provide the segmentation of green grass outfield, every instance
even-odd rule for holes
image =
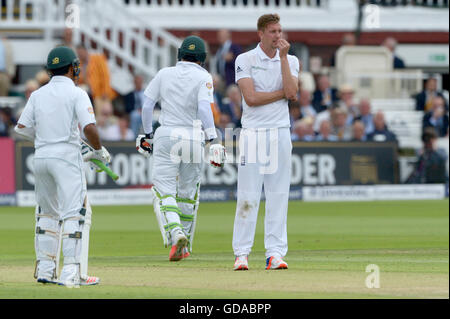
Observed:
[[[151,206],[94,206],[89,267],[89,274],[101,277],[101,285],[74,289],[51,285],[38,285],[33,277],[34,265],[34,208],[0,207],[0,298],[248,298],[449,298],[449,200],[435,201],[407,201],[340,203],[321,203],[289,202],[288,231],[289,251],[285,259],[289,265],[289,270],[265,271],[263,231],[264,204],[260,209],[253,251],[249,259],[249,271],[233,272],[234,258],[231,245],[235,206],[235,202],[217,203],[201,203],[193,253],[190,258],[177,262],[168,262],[168,249],[164,248]],[[367,289],[365,282],[368,275],[365,271],[368,264],[376,264],[380,270],[380,288]]]

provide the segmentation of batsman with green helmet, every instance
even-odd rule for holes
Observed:
[[[178,261],[189,256],[194,237],[197,214],[205,141],[210,142],[217,138],[211,106],[214,102],[212,79],[211,75],[201,66],[206,58],[205,44],[201,38],[191,35],[184,40],[178,52],[179,61],[175,66],[161,69],[153,79],[144,92],[145,100],[142,112],[142,119],[145,135],[137,136],[136,145],[139,152],[147,156],[153,153],[152,181],[154,185],[152,189],[155,196],[154,209],[161,232],[166,246],[171,246],[169,261]],[[215,167],[222,167],[226,157],[224,148],[221,144],[213,143],[210,147],[210,163]],[[160,101],[161,109],[159,120],[161,125],[154,134],[152,124],[153,119],[152,115],[155,103]]]
[[[36,228],[35,239],[36,263],[35,276],[40,283],[56,283],[70,286],[99,284],[99,278],[87,276],[87,264],[89,237],[89,230],[91,222],[91,208],[87,199],[86,184],[83,161],[95,159],[105,163],[110,163],[110,155],[101,144],[97,130],[93,107],[86,92],[76,86],[74,82],[78,76],[80,66],[76,54],[69,47],[59,46],[50,51],[47,60],[47,68],[51,78],[49,83],[32,93],[18,121],[15,131],[33,141],[35,148],[34,161],[36,208]],[[80,136],[79,125],[94,149],[81,155]],[[64,264],[59,277],[59,264],[61,245],[64,258]]]

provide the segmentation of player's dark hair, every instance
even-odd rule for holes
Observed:
[[[183,61],[184,60],[190,62],[200,62],[197,57],[193,55],[186,54],[181,57]]]
[[[60,76],[64,75],[68,73],[71,66],[72,65],[68,65],[57,69],[49,70],[50,75],[53,76]]]

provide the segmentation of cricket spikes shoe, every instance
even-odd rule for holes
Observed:
[[[183,258],[186,258],[190,256],[190,253],[187,247],[186,246],[183,250]]]
[[[178,261],[184,258],[184,254],[185,252],[184,250],[187,245],[188,241],[187,238],[184,233],[180,230],[175,230],[173,234],[172,233],[173,243],[169,256],[169,261]]]
[[[93,276],[89,276],[85,279],[81,279],[80,281],[80,284],[81,286],[85,286],[96,285],[100,283],[100,278]]]
[[[277,257],[271,256],[273,257],[268,257],[266,260],[266,270],[289,269],[288,268],[288,264],[279,257]]]
[[[241,256],[237,256],[235,260],[234,266],[234,270],[248,270],[248,257],[245,255]]]

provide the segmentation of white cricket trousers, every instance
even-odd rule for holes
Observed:
[[[201,172],[203,164],[204,148],[204,143],[199,140],[192,140],[192,128],[174,128],[161,126],[156,131],[154,139],[152,174],[152,182],[156,190],[162,198],[161,203],[161,209],[165,211],[165,217],[167,221],[168,230],[172,231],[175,227],[179,227],[188,232],[192,224],[192,218],[194,211],[194,205],[187,202],[194,200],[197,190],[197,186],[201,180]]]
[[[288,251],[287,234],[287,216],[291,171],[291,160],[292,146],[289,128],[279,128],[275,129],[242,129],[239,141],[238,183],[237,190],[237,203],[232,243],[235,256],[249,255],[253,245],[258,212],[263,186],[266,200],[264,230],[264,241],[266,253],[266,258],[273,256],[284,257]]]
[[[35,189],[36,201],[39,207],[36,216],[36,228],[35,243],[36,257],[38,261],[38,277],[52,277],[56,266],[54,257],[58,255],[58,234],[62,231],[68,235],[62,238],[62,249],[64,257],[64,267],[62,273],[62,278],[74,271],[72,265],[78,263],[80,250],[79,239],[71,236],[82,230],[78,219],[84,217],[79,214],[87,193],[84,166],[79,148],[73,146],[73,152],[69,151],[65,154],[65,158],[34,158]],[[62,221],[64,221],[64,232],[62,228]]]

